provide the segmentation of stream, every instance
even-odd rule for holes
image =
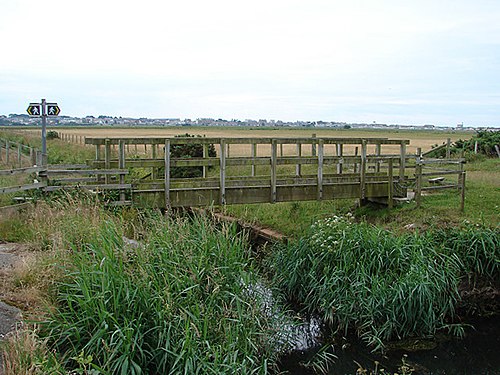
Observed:
[[[334,344],[334,354],[338,357],[330,367],[328,374],[333,375],[355,375],[360,367],[369,371],[365,374],[373,373],[378,362],[378,371],[382,368],[386,371],[402,373],[400,368],[403,358],[410,369],[412,375],[500,375],[500,320],[497,315],[492,317],[479,319],[470,323],[474,328],[468,327],[464,338],[460,339],[438,334],[436,340],[419,342],[424,346],[431,346],[433,349],[412,351],[397,349],[390,350],[384,355],[373,353],[356,337],[347,337],[342,343]],[[314,354],[317,349],[312,348],[305,351],[295,351],[283,357],[281,362],[280,371],[286,371],[290,374],[315,374],[315,372],[303,367],[301,363],[309,360]]]

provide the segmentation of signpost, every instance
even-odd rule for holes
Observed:
[[[47,164],[46,136],[46,121],[48,116],[53,117],[59,115],[60,109],[57,103],[47,103],[46,99],[42,99],[40,103],[30,103],[27,109],[28,114],[33,117],[41,117],[42,121],[42,130],[41,134],[42,140],[42,164],[45,165]]]

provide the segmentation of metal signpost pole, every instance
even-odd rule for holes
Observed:
[[[41,104],[41,110],[42,128],[41,132],[42,144],[42,165],[45,166],[47,165],[48,157],[47,157],[46,136],[46,121],[47,117],[46,104],[46,99],[42,99]]]
[[[46,99],[42,99],[40,103],[30,103],[27,109],[28,114],[32,117],[41,117],[42,123],[41,137],[42,145],[42,157],[40,162],[42,166],[47,166],[48,162],[47,148],[46,141],[46,131],[47,117],[51,117],[58,116],[60,112],[60,109],[57,103],[47,103]]]

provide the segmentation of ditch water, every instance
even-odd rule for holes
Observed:
[[[428,340],[423,339],[404,342],[394,342],[385,354],[374,353],[358,338],[352,335],[334,343],[329,350],[336,358],[329,366],[328,375],[355,375],[359,374],[374,375],[389,373],[420,375],[500,375],[500,317],[496,316],[468,321],[464,338],[458,338],[444,334]],[[333,337],[333,333],[328,331],[317,317],[306,319],[298,326],[290,322],[282,321],[283,315],[277,319],[276,330],[283,333],[277,337],[279,341],[288,343],[292,350],[281,358],[279,370],[291,375],[311,375],[319,373],[303,364],[313,361],[316,353],[325,343],[327,337]],[[266,297],[268,314],[280,316],[272,296],[272,292],[262,285],[255,285],[249,288],[249,296],[255,293]],[[250,243],[257,249],[270,239],[251,229]],[[402,364],[408,366],[406,372],[401,371]]]
[[[445,336],[438,336],[435,340],[414,342],[409,346],[429,347],[433,349],[421,350],[390,349],[385,355],[372,353],[360,340],[354,337],[347,337],[340,343],[333,345],[333,353],[337,358],[330,368],[328,374],[333,375],[355,375],[360,367],[367,370],[366,374],[374,373],[377,361],[379,373],[381,368],[388,372],[401,374],[402,358],[406,362],[412,375],[500,375],[500,319],[496,316],[489,318],[484,318],[470,323],[473,327],[467,327],[465,338],[461,339]],[[296,374],[307,375],[316,373],[312,370],[304,367],[302,363],[309,361],[317,350],[317,348],[310,348],[309,350],[299,351],[294,351],[282,358],[280,370],[287,371],[291,375]]]

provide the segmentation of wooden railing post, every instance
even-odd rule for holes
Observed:
[[[343,172],[343,159],[342,161],[343,153],[343,144],[339,143],[340,144],[336,144],[336,152],[338,157],[340,158],[337,164],[337,174],[342,174]]]
[[[157,144],[153,144],[151,145],[152,151],[152,157],[153,161],[155,161],[157,157],[157,152],[158,146]],[[157,174],[158,175],[157,171],[158,171],[157,167],[152,167],[152,180],[156,180],[158,178]]]
[[[388,161],[388,208],[391,209],[393,208],[393,161],[391,157]]]
[[[22,157],[21,144],[18,143],[17,146],[17,161],[18,167],[22,168]]]
[[[111,157],[111,143],[109,138],[105,139],[105,164],[105,169],[110,169]],[[105,176],[105,183],[108,184],[110,183],[110,176],[111,175],[107,174]]]
[[[356,161],[354,164],[353,171],[354,173],[358,173],[358,164]],[[358,156],[359,148],[357,145],[355,148],[355,154],[353,154],[357,157]]]
[[[422,163],[421,150],[419,147],[417,150],[416,162],[415,173],[416,182],[415,189],[415,199],[417,207],[417,208],[421,207],[421,203],[422,181]]]
[[[446,158],[449,159],[450,159],[451,155],[451,139],[449,138],[447,138],[446,149]]]
[[[313,141],[312,139],[311,153],[314,158],[316,155],[316,134],[312,134],[312,137]]]
[[[170,139],[166,139],[165,141],[164,152],[164,158],[165,166],[164,170],[165,170],[164,174],[165,188],[164,186],[165,202],[165,208],[168,212],[169,211],[171,207],[170,192],[170,168],[171,168],[170,164],[171,164],[170,160],[171,156],[170,149]]]
[[[270,198],[272,203],[275,203],[277,199],[277,141],[273,138],[271,145],[271,196]]]
[[[206,143],[204,143],[203,146],[203,158],[204,160],[208,159],[209,155],[209,149],[208,151],[209,145]],[[207,178],[208,165],[203,165],[202,170],[202,176],[203,178]]]
[[[405,179],[406,159],[406,144],[402,141],[400,144],[400,158],[399,177],[400,181],[402,181]]]
[[[363,205],[366,197],[366,171],[367,149],[367,144],[366,140],[362,139],[361,152],[360,174],[360,206]]]
[[[379,143],[377,143],[375,147],[375,153],[377,158],[379,158],[381,154],[381,144]],[[380,159],[377,159],[375,167],[375,172],[380,172],[381,163]]]
[[[300,159],[302,156],[302,145],[301,143],[297,143],[296,147],[297,149],[297,155]],[[300,177],[301,175],[301,164],[300,161],[297,165],[296,163],[296,173],[295,173],[297,177]]]
[[[2,147],[3,143],[3,141],[4,140],[0,139],[0,161],[4,160],[3,159],[3,155],[2,157],[3,151],[2,152],[3,145]]]
[[[10,143],[7,139],[6,141],[6,163],[9,163],[10,161]]]
[[[225,189],[226,167],[226,141],[223,139],[221,139],[220,144],[220,202],[221,206],[226,204]]]
[[[252,143],[251,148],[252,165],[251,166],[251,176],[254,177],[256,176],[256,165],[255,163],[257,155],[257,143]]]
[[[318,161],[317,182],[317,199],[322,201],[323,197],[323,173],[324,151],[324,143],[323,139],[320,139],[318,145]]]
[[[119,144],[119,169],[124,171],[125,167],[125,141],[120,139]],[[121,173],[119,176],[119,181],[120,185],[124,185],[125,183],[125,175]],[[120,200],[121,202],[125,202],[125,193],[123,189],[121,189],[120,192]]]

